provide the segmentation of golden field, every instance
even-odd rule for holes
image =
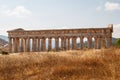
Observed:
[[[86,49],[82,50],[67,51],[53,52],[38,52],[22,53],[6,55],[0,55],[0,80],[120,80],[120,49],[118,48],[112,48],[108,49],[95,50],[95,49],[90,50]]]

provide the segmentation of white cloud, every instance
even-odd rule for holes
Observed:
[[[120,38],[120,24],[116,24],[118,25],[114,25],[113,28],[113,37],[118,38]]]
[[[27,9],[23,6],[17,6],[13,9],[6,9],[1,11],[2,15],[5,16],[10,16],[21,17],[19,18],[24,17],[25,17],[31,14],[31,11]]]
[[[116,10],[120,10],[120,3],[107,2],[106,2],[104,6],[105,6],[105,10],[110,11]]]

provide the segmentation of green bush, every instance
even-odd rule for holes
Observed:
[[[0,54],[4,55],[8,55],[8,52],[2,51],[1,50]]]
[[[120,38],[117,39],[115,45],[116,43],[116,46],[120,47]]]

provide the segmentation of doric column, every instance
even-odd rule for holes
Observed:
[[[13,48],[13,53],[15,53],[15,38],[13,38],[13,42],[12,45],[13,43],[13,47],[12,50]]]
[[[28,52],[28,38],[25,38],[26,42],[26,52]]]
[[[66,50],[66,37],[64,37],[64,50]]]
[[[110,48],[112,45],[112,37],[110,37]]]
[[[23,38],[19,39],[21,40],[20,45],[20,52],[21,52],[25,51],[23,49]]]
[[[43,38],[41,38],[41,48],[40,48],[42,52],[43,50]]]
[[[61,49],[64,50],[64,43],[65,41],[63,36],[61,39]]]
[[[48,51],[51,51],[52,49],[51,41],[51,37],[49,38],[48,39]]]
[[[70,50],[70,37],[68,37],[68,50]]]
[[[107,39],[108,48],[110,48],[112,44],[112,39],[113,38],[109,37]]]
[[[98,49],[98,39],[99,41],[98,37],[95,37],[95,41],[94,45],[95,49]]]
[[[63,51],[63,46],[64,48],[63,44],[64,46],[64,40],[63,39],[65,38],[61,37],[61,48]]]
[[[16,52],[20,52],[20,40],[21,39],[17,38],[17,49],[18,51]]]
[[[38,38],[35,38],[35,52],[38,51]]]
[[[33,51],[36,52],[36,38],[34,36],[33,43]]]
[[[30,38],[27,38],[27,52],[30,52]]]
[[[66,50],[66,37],[62,37],[61,40],[61,46],[62,50]]]
[[[97,46],[97,37],[93,38],[95,39],[94,43],[94,47],[96,50]]]
[[[111,44],[111,38],[109,37],[107,37],[107,48],[110,48]]]
[[[68,51],[70,48],[70,39],[71,38],[67,37],[67,47],[66,47]]]
[[[98,40],[98,49],[101,49],[101,37],[99,35]]]
[[[40,38],[38,36],[38,53],[40,50]]]
[[[59,42],[58,44],[59,41],[57,36],[55,39],[55,51],[59,51],[58,50]]]
[[[9,37],[9,52],[12,53],[12,38]]]
[[[66,50],[68,50],[68,37],[66,37]]]
[[[92,47],[92,37],[90,35],[88,38],[88,48],[91,49]]]
[[[32,52],[36,51],[35,50],[35,45],[34,47],[35,42],[35,38],[32,38]]]
[[[73,42],[72,40],[73,44],[73,49],[75,50],[77,48],[76,43],[76,37],[73,37]]]
[[[101,37],[101,47],[104,48],[105,48],[105,37]]]
[[[14,53],[18,52],[17,51],[17,38],[14,38],[13,43],[14,41]]]
[[[43,51],[47,50],[46,49],[46,38],[43,38]]]
[[[24,52],[28,51],[27,50],[26,43],[26,38],[24,38]]]
[[[71,48],[73,51],[74,47],[74,38],[72,36],[72,48]]]
[[[84,47],[83,42],[83,38],[85,37],[81,36],[80,37],[80,49],[83,49],[83,45]]]
[[[13,46],[13,53],[15,53],[15,38],[13,38],[13,44],[12,42]]]

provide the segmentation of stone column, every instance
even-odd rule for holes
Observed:
[[[40,50],[40,38],[38,36],[38,53]]]
[[[97,47],[97,38],[95,36],[94,40],[95,38],[94,45],[95,50]]]
[[[27,51],[28,47],[28,38],[25,38],[26,42],[26,52],[29,52]]]
[[[27,52],[30,52],[30,38],[27,38]]]
[[[64,46],[64,40],[63,39],[65,38],[61,37],[61,48],[63,51],[63,46],[64,48],[63,44]]]
[[[95,42],[94,46],[95,44],[95,49],[98,49],[98,39],[99,41],[98,37],[95,37]]]
[[[64,43],[65,41],[63,36],[61,39],[61,49],[64,50]]]
[[[74,48],[76,51],[77,47],[77,43],[76,39],[78,38],[74,37]]]
[[[74,40],[72,36],[72,48],[71,48],[73,51],[74,47]]]
[[[98,40],[98,49],[101,49],[101,37],[99,35]]]
[[[66,37],[62,37],[61,40],[61,46],[62,50],[66,50]]]
[[[12,53],[12,38],[9,37],[9,52]]]
[[[17,38],[17,52],[20,52],[20,40],[21,39]]]
[[[81,36],[80,37],[80,49],[83,49],[83,38],[85,37]]]
[[[69,37],[65,38],[67,39],[66,45],[66,49],[69,50]]]
[[[64,50],[66,50],[66,37],[64,37]]]
[[[46,38],[43,38],[43,51],[46,51]]]
[[[104,48],[105,48],[105,38],[103,37],[101,37],[101,47]]]
[[[21,38],[20,48],[20,52],[21,52],[25,51],[23,49],[23,38]]]
[[[68,37],[68,50],[70,50],[70,37]]]
[[[49,38],[48,39],[48,51],[51,51],[52,49],[51,41],[51,37]]]
[[[108,37],[108,48],[110,48],[112,44],[112,38],[110,37]]]
[[[17,38],[14,38],[14,42],[13,40],[14,44],[14,53],[18,52],[17,51]]]
[[[43,38],[41,38],[41,51],[43,51]]]
[[[91,49],[92,47],[92,37],[90,37],[92,36],[88,37],[88,48]]]
[[[35,52],[39,51],[38,50],[38,38],[35,38]]]
[[[24,38],[24,52],[27,52],[26,42],[26,38]]]
[[[35,38],[32,38],[32,52],[36,51],[35,50],[35,44],[34,46],[35,42]]]
[[[59,42],[58,44],[59,41],[57,36],[55,39],[55,51],[59,51],[58,50]]]
[[[110,48],[112,45],[112,37],[110,37]]]
[[[13,48],[13,53],[15,53],[15,38],[13,38],[13,42],[12,45],[13,43],[13,47],[12,50]]]
[[[111,42],[111,38],[109,37],[107,37],[107,48],[110,48]]]
[[[76,50],[76,37],[73,37],[73,49]]]

